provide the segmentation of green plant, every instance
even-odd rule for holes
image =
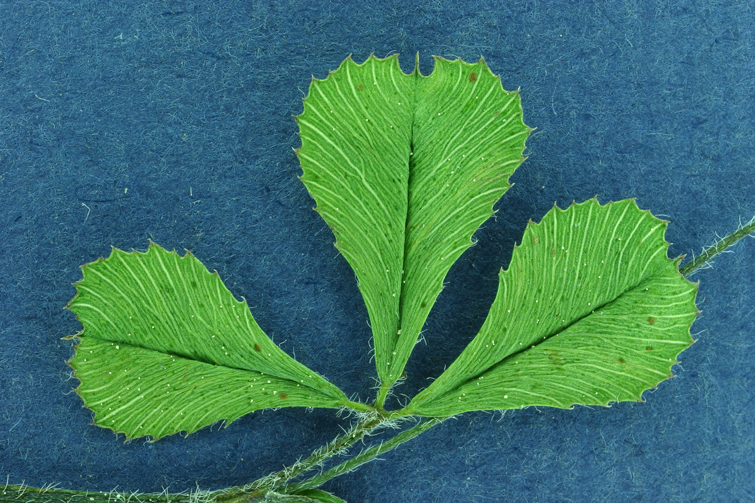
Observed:
[[[506,271],[501,270],[496,298],[480,331],[452,365],[404,407],[388,411],[385,400],[398,381],[451,266],[471,244],[476,229],[493,214],[493,205],[509,187],[508,179],[520,163],[530,129],[524,124],[518,92],[506,92],[482,59],[474,64],[436,58],[432,75],[403,74],[394,55],[382,60],[372,56],[360,66],[348,59],[324,80],[313,80],[298,121],[302,145],[297,151],[303,170],[302,181],[318,204],[316,209],[336,235],[336,246],[355,271],[372,326],[379,387],[373,403],[350,401],[341,390],[282,351],[259,329],[245,301],[238,301],[190,252],[182,257],[151,242],[146,253],[112,250],[110,257],[85,265],[76,296],[68,305],[84,326],[71,365],[81,383],[76,392],[94,413],[95,423],[131,438],[149,436],[152,441],[182,431],[189,433],[222,420],[228,423],[255,410],[284,407],[347,408],[359,417],[352,429],[293,466],[247,485],[210,493],[172,496],[172,500],[303,502],[341,500],[316,488],[322,483],[376,457],[454,415],[476,410],[504,410],[538,405],[563,408],[642,399],[642,393],[670,377],[678,354],[691,344],[690,327],[696,316],[696,286],[684,277],[755,228],[753,221],[680,270],[680,259],[667,259],[666,224],[627,199],[601,206],[595,199],[548,212],[539,223],[529,223]],[[356,442],[382,428],[399,427],[412,420],[415,424],[388,440],[306,480],[300,475],[345,452]],[[50,488],[7,486],[0,496],[0,502],[14,498],[77,501],[84,493]],[[112,494],[87,493],[87,501],[103,501]],[[145,495],[147,501],[167,501],[167,495]]]

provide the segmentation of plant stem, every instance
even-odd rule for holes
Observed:
[[[132,493],[77,491],[57,488],[53,485],[47,485],[41,488],[5,484],[0,490],[0,503],[36,502],[41,503],[111,503],[115,501],[139,501],[145,503],[187,503],[198,500],[224,502],[248,501],[257,497],[263,498],[266,491],[284,489],[287,494],[318,487],[330,479],[351,471],[400,445],[445,420],[447,418],[431,418],[422,420],[411,428],[312,478],[293,484],[287,482],[311,469],[321,465],[329,458],[343,453],[351,446],[379,428],[394,425],[396,420],[404,419],[411,416],[402,415],[400,411],[388,414],[382,409],[391,386],[381,386],[374,407],[356,402],[348,402],[348,407],[363,414],[363,418],[347,432],[311,454],[308,458],[282,470],[245,486],[240,486],[214,492],[168,494],[167,492],[146,494]],[[705,250],[679,269],[683,276],[688,277],[744,237],[755,233],[755,216],[749,222]]]
[[[683,276],[688,277],[698,269],[703,266],[710,263],[713,258],[733,245],[742,238],[755,232],[755,216],[749,222],[732,233],[726,236],[710,247],[704,250],[702,254],[694,258],[689,262],[680,268],[680,272]]]
[[[233,501],[245,495],[264,490],[275,490],[287,484],[287,482],[307,471],[318,466],[331,457],[344,453],[350,446],[359,441],[376,429],[386,425],[385,419],[374,412],[368,415],[361,421],[352,427],[347,433],[336,438],[328,444],[316,450],[306,459],[293,464],[276,473],[271,474],[247,485],[234,487],[227,489],[217,496],[216,501],[220,502]]]
[[[328,444],[316,450],[306,459],[244,486],[238,486],[215,492],[204,491],[201,500],[223,502],[245,501],[254,496],[263,496],[269,490],[274,490],[283,486],[293,478],[311,469],[321,465],[324,461],[335,455],[342,454],[351,446],[378,428],[386,426],[389,422],[383,417],[372,411],[346,433],[336,438]],[[197,501],[197,493],[181,493],[177,494],[157,493],[145,494],[141,493],[95,492],[70,490],[56,488],[52,485],[39,488],[29,487],[23,484],[19,486],[7,484],[0,490],[0,503],[36,502],[43,503],[108,503],[132,500],[138,495],[138,501],[145,503],[177,503]]]
[[[433,418],[421,420],[418,424],[382,443],[366,450],[354,457],[321,474],[299,483],[286,485],[288,481],[312,468],[321,465],[323,461],[337,454],[341,454],[349,447],[388,422],[379,416],[374,415],[360,422],[345,434],[337,438],[302,461],[250,484],[214,492],[206,492],[201,496],[201,500],[227,503],[247,501],[254,497],[264,497],[265,492],[283,488],[287,494],[317,487],[334,477],[347,473],[404,443],[443,421],[446,418]],[[6,484],[0,492],[0,503],[36,502],[43,503],[108,503],[133,500],[138,496],[138,501],[145,503],[179,503],[197,501],[199,494],[181,493],[177,494],[157,493],[148,494],[108,492],[93,492],[58,489],[53,486],[34,488],[23,485],[19,486]]]
[[[447,418],[430,418],[421,421],[411,428],[374,447],[368,449],[356,456],[317,476],[311,478],[305,481],[285,486],[286,493],[295,493],[306,489],[310,489],[318,487],[330,479],[351,471],[364,464],[373,460],[381,454],[389,451],[422,433],[445,420]]]
[[[119,501],[138,501],[144,503],[179,503],[191,501],[191,495],[187,493],[174,494],[160,493],[152,494],[130,493],[118,493],[114,491],[108,493],[70,490],[56,488],[52,485],[39,488],[6,484],[0,490],[0,503],[97,503],[111,503]]]

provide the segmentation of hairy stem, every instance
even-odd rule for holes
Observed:
[[[357,402],[349,402],[349,407],[362,413],[363,418],[347,432],[314,452],[306,459],[249,484],[215,492],[199,491],[188,493],[168,494],[167,492],[146,494],[139,493],[95,492],[60,489],[53,484],[37,488],[21,485],[6,484],[0,487],[0,503],[36,502],[43,503],[111,503],[115,501],[138,501],[146,503],[163,503],[230,502],[254,501],[268,491],[277,490],[293,493],[317,487],[330,479],[351,471],[362,465],[375,459],[381,454],[389,451],[445,420],[445,418],[431,418],[422,420],[411,428],[312,478],[291,485],[287,482],[311,469],[320,466],[329,458],[342,454],[354,444],[381,427],[394,426],[396,420],[405,419],[400,412],[386,413],[382,408],[391,387],[380,388],[374,408]],[[705,250],[679,269],[683,276],[688,277],[744,237],[755,233],[755,217],[750,221]]]
[[[266,492],[284,486],[287,482],[313,468],[319,466],[330,457],[344,453],[352,445],[379,428],[387,425],[389,421],[373,411],[365,416],[347,432],[315,451],[306,459],[244,486],[238,486],[215,492],[203,491],[175,494],[159,493],[145,494],[141,493],[95,492],[60,489],[52,485],[36,488],[23,485],[11,485],[6,483],[0,491],[0,503],[36,502],[43,503],[111,503],[115,501],[139,501],[145,503],[219,502],[254,501],[256,496],[263,496]]]
[[[161,493],[155,494],[104,492],[76,491],[56,488],[55,485],[47,485],[41,488],[29,487],[25,485],[12,485],[6,484],[0,488],[0,503],[112,503],[116,501],[137,501],[143,503],[178,503],[203,501],[195,494],[184,493],[176,494]]]
[[[712,259],[733,245],[742,238],[755,232],[755,216],[749,222],[717,242],[710,247],[704,250],[702,254],[694,258],[689,262],[680,268],[680,272],[683,276],[688,277],[701,267],[710,263]]]
[[[345,453],[348,448],[385,424],[385,419],[376,413],[368,415],[345,433],[324,446],[314,451],[309,457],[302,461],[298,461],[278,472],[269,475],[247,485],[229,488],[218,495],[215,501],[222,502],[234,501],[243,496],[266,490],[275,490],[286,485],[289,481],[305,472],[318,466],[331,457]]]
[[[289,485],[284,489],[288,493],[296,493],[303,490],[310,489],[318,487],[330,479],[349,472],[364,464],[373,460],[379,455],[389,451],[422,433],[445,420],[447,418],[430,418],[421,421],[410,429],[398,434],[390,439],[366,450],[354,457],[321,474],[299,483]]]

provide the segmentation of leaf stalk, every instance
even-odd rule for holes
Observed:
[[[706,249],[699,256],[695,257],[689,262],[680,268],[680,273],[687,278],[703,266],[709,265],[714,257],[724,252],[745,236],[755,233],[755,216],[749,222],[720,240],[713,245]]]
[[[418,435],[443,422],[446,418],[430,418],[419,421],[415,426],[396,435],[390,439],[377,445],[367,449],[358,455],[326,471],[319,475],[302,482],[286,486],[285,490],[288,493],[294,494],[304,490],[318,487],[327,481],[331,479],[354,470],[360,466],[375,459],[380,455],[387,452],[412,439]]]

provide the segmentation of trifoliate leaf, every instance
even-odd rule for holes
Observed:
[[[522,161],[523,147],[530,130],[523,122],[519,93],[506,91],[482,59],[474,64],[435,57],[435,68],[427,78],[421,75],[416,65],[410,76],[400,70],[397,54],[384,59],[371,56],[361,66],[348,58],[324,80],[313,79],[302,115],[297,117],[302,144],[297,153],[304,171],[301,179],[317,203],[316,209],[337,236],[336,245],[356,273],[372,326],[377,370],[385,386],[398,380],[451,265],[472,244],[471,236],[480,225],[493,214],[493,205],[509,187],[508,178]]]
[[[154,440],[180,431],[192,432],[221,420],[229,422],[258,409],[296,406],[338,408],[348,401],[339,389],[289,356],[271,341],[254,320],[245,301],[237,301],[223,284],[217,273],[210,273],[190,252],[182,257],[151,243],[146,253],[113,250],[109,258],[95,261],[82,267],[84,279],[75,284],[78,293],[67,307],[75,312],[84,329],[74,337],[81,339],[70,363],[81,383],[76,391],[95,414],[95,424],[125,433],[128,438],[150,435]]]
[[[670,377],[678,354],[691,344],[690,327],[696,316],[695,298],[697,287],[678,273],[678,260],[667,259],[668,244],[664,238],[666,223],[639,209],[632,199],[600,206],[594,198],[564,210],[554,208],[537,224],[529,223],[520,244],[514,251],[508,270],[501,272],[498,293],[480,332],[457,359],[438,379],[411,401],[406,411],[427,416],[446,416],[474,410],[510,409],[536,405],[566,408],[576,405],[607,405],[611,402],[641,400],[642,393]]]

